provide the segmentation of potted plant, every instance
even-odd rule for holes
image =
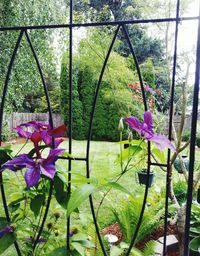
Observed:
[[[178,173],[182,174],[183,173],[180,161],[178,158],[174,161],[174,167],[178,172]],[[181,157],[185,166],[185,167],[188,172],[189,168],[189,159],[187,155],[182,155]]]
[[[146,183],[148,187],[151,187],[153,183],[155,175],[154,171],[152,170],[150,170],[149,175],[149,181],[148,178],[148,173],[147,169],[142,169],[141,171],[137,172],[139,184],[146,185]],[[148,185],[147,183],[148,180]]]

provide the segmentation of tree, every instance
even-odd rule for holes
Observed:
[[[127,85],[136,79],[133,71],[129,67],[129,63],[127,59],[121,56],[117,52],[112,52],[103,78],[95,111],[92,134],[92,138],[96,140],[118,140],[118,131],[117,129],[119,120],[121,116],[128,115],[133,107],[131,93]],[[78,52],[74,57],[73,68],[73,83],[74,87],[73,92],[73,100],[79,102],[80,106],[82,103],[82,115],[80,110],[78,117],[74,111],[73,114],[73,131],[77,130],[81,125],[77,124],[82,121],[82,128],[77,135],[74,132],[73,137],[78,139],[82,138],[82,132],[85,139],[87,138],[90,118],[96,88],[104,59],[104,55],[110,43],[110,36],[105,32],[100,33],[95,29],[87,38],[82,40],[79,47]],[[61,104],[68,106],[69,101],[68,94],[69,96],[68,58],[62,61],[61,84]],[[63,116],[67,113],[68,109],[62,107],[62,112]],[[102,40],[102,44],[98,44],[96,43]]]
[[[27,42],[24,38],[19,49],[15,62],[15,65],[12,71],[7,98],[7,103],[6,110],[9,111],[25,111],[34,111],[37,98],[42,94],[44,94],[41,84],[41,80],[32,54]],[[40,1],[27,1],[25,6],[21,1],[2,0],[1,5],[0,20],[1,26],[35,25],[54,23],[61,23],[64,19],[64,9],[60,7],[64,6],[64,1],[48,1],[44,0]],[[56,79],[58,78],[57,67],[57,62],[54,51],[52,46],[54,41],[54,34],[53,30],[44,30],[38,31],[34,30],[29,32],[32,42],[41,64],[47,83],[47,85],[50,89],[51,84],[55,84]],[[16,42],[19,32],[9,32],[0,32],[0,48],[1,54],[0,75],[1,93],[2,91],[3,85],[8,66],[14,46]],[[16,99],[15,95],[19,95]]]

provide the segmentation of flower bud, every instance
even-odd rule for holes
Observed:
[[[118,129],[121,133],[122,132],[124,128],[123,119],[121,116],[119,123],[118,128]]]
[[[54,226],[53,225],[50,221],[47,225],[47,228],[50,229]]]
[[[15,228],[16,230],[17,225],[14,223],[13,222],[10,226],[14,232]]]
[[[131,131],[130,131],[128,135],[128,139],[129,143],[131,143],[133,139],[133,135]]]
[[[61,217],[59,216],[61,216],[59,212],[55,212],[54,215],[54,217],[57,219]]]
[[[72,234],[77,234],[78,233],[78,229],[75,227],[76,228],[72,228],[71,231]]]
[[[60,233],[56,230],[54,234],[55,234],[56,238],[59,234]]]

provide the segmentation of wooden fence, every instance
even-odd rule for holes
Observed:
[[[45,123],[49,123],[49,114],[47,113],[13,113],[10,115],[5,117],[6,122],[7,120],[8,127],[11,131],[17,126],[19,125],[33,120]],[[61,114],[53,114],[53,119],[54,127],[57,127],[63,124],[63,120],[61,116]]]
[[[6,122],[7,120],[8,128],[11,130],[9,131],[13,131],[13,128],[23,123],[25,123],[33,120],[46,123],[49,123],[49,117],[48,113],[13,113],[10,115],[5,117]],[[54,127],[57,127],[63,124],[63,120],[61,114],[53,114],[53,117]],[[184,133],[190,131],[191,123],[191,115],[186,115],[185,123],[184,128]],[[180,124],[180,116],[174,116],[174,124],[177,131]],[[167,117],[165,123],[163,127],[165,127],[163,131],[165,135],[166,134],[167,136],[168,130],[168,119]]]

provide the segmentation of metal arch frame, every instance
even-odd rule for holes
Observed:
[[[86,158],[81,158],[77,157],[73,159],[66,157],[59,157],[68,161],[68,178],[69,184],[68,189],[68,193],[71,193],[71,173],[72,161],[84,161],[86,164],[86,177],[90,178],[90,170],[89,166],[90,160],[90,144],[92,132],[92,127],[96,104],[101,83],[108,60],[120,28],[125,38],[135,63],[141,87],[144,105],[144,110],[148,109],[147,103],[145,97],[143,82],[136,56],[127,31],[126,26],[133,24],[159,23],[168,22],[175,23],[175,42],[174,49],[172,82],[170,100],[171,98],[169,126],[169,139],[171,139],[174,94],[176,70],[177,58],[177,50],[178,46],[177,42],[178,36],[178,30],[180,21],[185,21],[198,20],[198,31],[196,57],[196,69],[193,102],[193,109],[191,129],[190,160],[189,169],[188,188],[186,214],[184,245],[184,256],[189,256],[189,233],[192,198],[192,193],[193,175],[195,156],[196,122],[197,124],[198,102],[200,72],[200,9],[199,12],[199,16],[191,17],[179,17],[180,0],[177,0],[176,18],[150,19],[135,20],[121,21],[98,22],[84,23],[73,23],[73,0],[70,0],[70,19],[69,24],[24,26],[0,27],[0,32],[7,31],[19,31],[19,35],[9,64],[4,86],[2,100],[0,108],[0,140],[2,136],[2,128],[5,99],[7,93],[10,76],[14,63],[23,35],[24,35],[30,47],[38,68],[45,93],[48,107],[49,117],[49,123],[53,128],[53,122],[50,101],[43,73],[36,53],[27,30],[55,29],[64,28],[68,28],[70,32],[69,35],[69,116],[69,153],[72,154],[72,127],[73,103],[72,99],[73,83],[72,79],[73,69],[73,28],[80,27],[96,27],[117,26],[115,33],[104,61],[95,93],[89,127],[86,152]],[[149,175],[151,165],[167,167],[166,188],[165,215],[164,227],[165,231],[163,250],[163,255],[166,255],[166,245],[167,223],[168,203],[169,181],[170,149],[168,152],[167,164],[163,164],[151,162],[151,146],[149,142],[147,147],[148,155],[147,169]],[[135,230],[128,250],[126,256],[130,255],[131,250],[134,244],[140,226],[145,209],[148,192],[148,188],[146,185],[143,201],[140,217]],[[35,242],[33,246],[33,251],[42,232],[49,208],[53,189],[53,183],[50,181],[50,188],[45,211],[41,225]],[[92,197],[91,195],[89,198],[92,216],[103,255],[107,256],[101,237],[95,213]],[[8,222],[10,222],[10,218],[3,182],[3,176],[0,172],[0,183],[2,199],[5,213]],[[70,242],[70,216],[67,220],[66,251],[67,255],[69,255]],[[19,245],[16,240],[14,244],[18,255],[22,255]]]

